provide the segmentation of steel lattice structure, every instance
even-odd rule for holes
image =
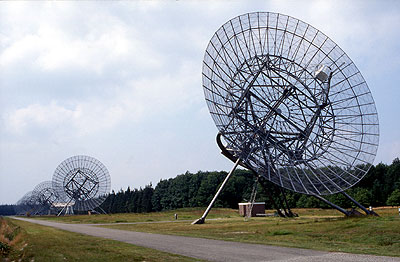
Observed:
[[[53,186],[55,190],[67,200],[65,207],[73,203],[73,209],[79,211],[92,210],[101,205],[110,191],[111,183],[111,179],[107,168],[99,161],[92,157],[81,155],[77,155],[64,160],[56,169],[53,176]]]
[[[34,208],[32,212],[32,214],[47,214],[52,207],[54,207],[54,204],[58,203],[63,200],[61,200],[60,196],[55,190],[52,185],[52,181],[44,181],[37,185],[32,192],[30,199],[30,203],[33,204]]]
[[[276,13],[258,12],[241,15],[232,19],[217,30],[208,44],[204,58],[202,76],[204,93],[212,118],[227,144],[227,148],[235,158],[240,159],[242,163],[278,186],[297,192],[312,195],[325,195],[340,192],[354,185],[366,174],[374,160],[378,148],[379,132],[378,116],[373,98],[365,80],[353,62],[340,47],[324,34],[312,26],[292,17]]]

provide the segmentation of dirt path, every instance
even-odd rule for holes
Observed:
[[[311,262],[315,261],[338,262],[356,262],[381,261],[400,262],[400,258],[387,257],[367,255],[360,255],[343,253],[318,251],[305,249],[291,248],[263,245],[252,244],[188,237],[164,235],[129,231],[97,227],[91,225],[77,224],[68,224],[32,219],[16,217],[11,218],[17,219],[73,232],[120,241],[136,245],[195,258],[203,259],[211,261],[282,261]]]

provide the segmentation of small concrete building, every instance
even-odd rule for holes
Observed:
[[[260,214],[265,215],[265,202],[254,202],[250,217],[254,217],[258,215],[256,214]],[[250,214],[251,203],[249,202],[245,203],[239,203],[239,214],[242,216],[248,216],[249,212]]]

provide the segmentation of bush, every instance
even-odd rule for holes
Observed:
[[[393,191],[389,197],[388,196],[387,203],[385,204],[392,206],[399,206],[400,204],[400,190],[398,189],[397,189]]]
[[[0,241],[0,257],[7,257],[11,249],[9,245],[6,243],[4,243]]]
[[[352,189],[353,198],[362,205],[365,206],[371,206],[372,196],[371,192],[368,189],[362,188],[356,188]],[[354,203],[353,205],[354,209],[356,206]]]

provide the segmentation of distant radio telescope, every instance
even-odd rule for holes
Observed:
[[[81,155],[77,155],[64,160],[55,170],[52,181],[54,189],[67,200],[65,201],[63,209],[60,213],[67,208],[72,206],[73,210],[80,211],[84,211],[93,210],[102,204],[110,191],[111,185],[111,179],[107,168],[99,161],[93,157]]]

